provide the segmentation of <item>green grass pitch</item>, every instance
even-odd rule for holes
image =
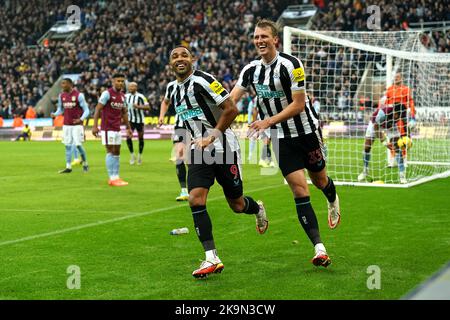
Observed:
[[[409,189],[338,187],[341,202],[342,222],[338,229],[330,230],[327,225],[326,200],[319,190],[311,188],[312,202],[318,216],[323,240],[332,259],[332,265],[327,269],[316,269],[310,262],[314,251],[298,222],[292,197],[280,174],[269,176],[261,176],[257,165],[244,165],[244,193],[265,202],[270,222],[268,232],[262,236],[256,233],[254,217],[235,214],[228,208],[218,184],[211,189],[208,205],[218,252],[225,266],[224,273],[196,281],[191,275],[204,255],[193,228],[191,214],[187,204],[174,202],[179,191],[174,165],[169,161],[171,141],[146,141],[143,166],[129,166],[126,145],[122,145],[121,176],[131,184],[123,188],[108,187],[104,161],[105,152],[99,141],[85,143],[91,171],[85,175],[79,166],[69,175],[58,175],[57,170],[64,168],[64,146],[56,142],[0,142],[0,299],[398,299],[431,275],[450,259],[449,207],[450,179],[438,180]],[[367,267],[377,265],[381,270],[381,290],[367,289]],[[72,265],[80,266],[81,274],[81,289],[69,290],[66,285],[68,277],[67,268]],[[169,236],[170,229],[185,226],[192,231],[187,235]]]

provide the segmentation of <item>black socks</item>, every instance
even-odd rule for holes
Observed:
[[[312,243],[315,245],[322,242],[320,236],[318,222],[314,211],[311,205],[310,201],[310,197],[295,198],[296,207],[299,221]]]

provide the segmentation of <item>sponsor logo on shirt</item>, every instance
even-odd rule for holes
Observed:
[[[255,85],[256,90],[258,98],[281,98],[285,96],[284,90],[283,92],[282,90],[276,91],[272,91],[268,85],[256,84]]]
[[[182,104],[176,107],[175,108],[176,112],[179,116],[182,121],[185,121],[189,119],[203,115],[203,112],[201,108],[199,107],[194,108],[190,109],[187,109],[187,105],[186,104]]]
[[[63,102],[63,107],[66,109],[70,109],[76,106],[76,102]]]
[[[110,103],[111,107],[115,109],[120,109],[125,107],[123,102],[114,102],[114,101]]]

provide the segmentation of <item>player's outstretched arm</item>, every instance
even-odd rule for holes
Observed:
[[[57,108],[56,112],[50,114],[51,118],[55,118],[57,116],[61,115],[63,112],[63,108],[62,104],[61,95],[58,96],[57,104]]]
[[[210,136],[200,139],[196,140],[195,143],[198,148],[205,148],[212,143],[221,136],[224,131],[230,126],[236,117],[239,113],[238,109],[234,103],[231,98],[228,98],[222,102],[219,107],[224,110],[218,121],[216,126],[213,131],[208,135]]]
[[[292,93],[292,97],[293,101],[281,112],[268,119],[271,126],[281,122],[285,121],[299,114],[305,110],[305,92],[304,90],[300,90]]]
[[[103,110],[104,105],[100,103],[98,103],[95,109],[94,116],[94,123],[92,129],[92,133],[96,138],[98,135],[99,130],[98,125],[98,121],[102,108]]]
[[[281,112],[273,116],[260,121],[256,121],[250,125],[250,129],[258,131],[263,130],[281,122],[285,121],[299,114],[304,111],[305,107],[305,90],[300,90],[292,93],[292,97],[293,101]]]
[[[158,124],[160,127],[164,122],[164,118],[170,105],[170,101],[164,98],[161,103],[160,110],[160,112]]]
[[[128,118],[128,112],[126,108],[123,108],[122,111],[122,115],[123,123],[125,124],[127,132],[127,135],[130,139],[132,136],[132,132],[130,124]]]
[[[83,110],[83,112],[82,116],[78,119],[74,119],[73,122],[75,124],[83,124],[84,120],[89,116],[90,111],[87,103],[85,99],[84,94],[80,93],[78,97],[78,99],[79,103]]]
[[[235,105],[236,105],[246,91],[242,88],[237,86],[235,86],[232,90],[230,94],[231,99]]]
[[[258,116],[258,109],[256,105],[254,108],[253,106],[252,113],[252,122],[256,121]]]
[[[223,133],[232,123],[239,113],[239,112],[234,101],[230,98],[229,98],[225,100],[218,106],[223,110],[223,112],[215,128],[215,129],[219,130]]]

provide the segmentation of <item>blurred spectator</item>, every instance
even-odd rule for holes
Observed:
[[[139,83],[138,89],[147,95],[151,106],[150,115],[158,114],[159,103],[169,81],[173,79],[170,69],[167,65],[169,52],[176,45],[183,44],[190,47],[197,59],[196,67],[214,74],[228,90],[232,88],[242,67],[255,57],[256,53],[250,41],[255,21],[263,17],[277,19],[286,6],[299,3],[293,0],[276,1],[264,0],[181,1],[135,0],[100,1],[88,0],[30,0],[26,1],[11,1],[0,7],[0,19],[7,28],[0,29],[0,114],[6,119],[17,113],[25,115],[27,106],[36,104],[62,73],[81,73],[81,78],[75,86],[84,93],[90,108],[94,108],[101,91],[110,86],[109,79],[113,71],[124,71],[128,79]],[[381,24],[383,30],[397,31],[409,27],[409,23],[450,20],[450,5],[448,1],[419,0],[406,1],[394,0],[353,1],[343,0],[332,1],[310,0],[320,9],[312,25],[312,29],[357,31],[367,29],[367,18],[366,7],[370,4],[380,5],[383,14]],[[318,66],[313,71],[313,77],[331,76],[329,83],[334,84],[335,78],[349,79],[349,92],[360,74],[345,74],[345,54],[351,54],[359,68],[364,67],[366,58],[359,53],[345,52],[328,52],[324,46],[317,54]],[[66,9],[71,3],[82,7],[83,30],[70,42],[49,42],[48,47],[32,46],[55,22],[66,18]],[[450,32],[436,31],[427,36],[424,46],[438,52],[450,52]],[[330,75],[321,73],[325,67],[336,66],[336,74]],[[323,105],[326,99],[337,100],[341,91],[337,91],[333,97],[317,97]],[[324,88],[313,87],[315,94]],[[38,111],[37,116],[44,114]],[[345,89],[341,96],[345,97]]]
[[[42,107],[38,107],[36,111],[37,118],[43,118],[45,115],[43,110]]]
[[[156,113],[167,84],[173,77],[167,64],[169,52],[176,45],[183,44],[190,47],[198,58],[197,67],[206,70],[219,78],[227,89],[232,89],[241,68],[257,55],[249,41],[255,20],[264,17],[277,19],[282,10],[289,4],[296,4],[298,1],[240,0],[207,1],[195,2],[170,0],[162,2],[155,0],[120,0],[112,2],[94,1],[75,1],[82,9],[83,30],[76,36],[72,43],[58,43],[50,41],[47,47],[28,47],[46,32],[55,21],[65,18],[65,11],[72,1],[42,0],[30,0],[24,3],[12,1],[10,6],[0,7],[0,17],[4,25],[9,25],[8,30],[0,31],[0,103],[7,99],[11,101],[12,112],[26,113],[26,105],[35,105],[61,73],[81,73],[80,81],[75,85],[85,95],[90,108],[94,108],[101,91],[110,86],[109,78],[114,71],[124,71],[129,79],[137,82],[152,104],[150,113]]]
[[[64,121],[64,117],[63,115],[59,115],[57,116],[56,116],[53,122],[53,126],[56,127],[63,127]]]
[[[311,28],[317,30],[361,31],[371,31],[367,29],[367,21],[370,15],[366,10],[369,5],[379,5],[381,12],[381,27],[382,31],[398,31],[410,29],[412,23],[420,23],[450,21],[450,1],[418,0],[405,1],[399,0],[372,0],[372,1],[358,0],[354,1],[342,0],[336,1],[328,1],[328,3],[313,19]],[[436,31],[432,33],[431,39],[425,40],[424,44],[430,51],[445,52],[450,52],[450,30]]]
[[[37,118],[37,115],[33,107],[30,105],[27,110],[25,115],[25,119],[33,119]]]
[[[15,115],[13,121],[13,127],[15,128],[22,127],[24,126],[24,122],[23,121],[22,116],[18,115]]]

